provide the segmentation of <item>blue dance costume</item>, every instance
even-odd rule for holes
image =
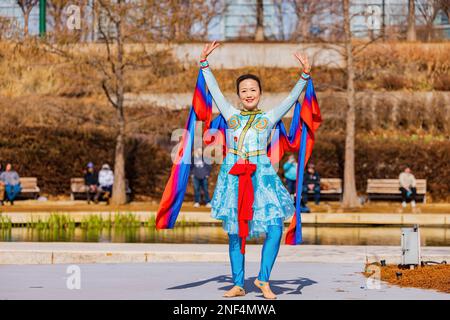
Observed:
[[[253,218],[249,222],[249,236],[254,237],[262,233],[266,234],[262,252],[261,267],[258,279],[267,283],[280,246],[283,230],[284,220],[292,216],[295,211],[293,200],[275,171],[266,153],[268,140],[274,126],[290,109],[298,99],[309,78],[309,74],[303,73],[286,99],[278,106],[267,112],[259,110],[241,111],[232,106],[224,97],[208,64],[202,65],[202,72],[209,90],[216,105],[227,122],[226,142],[228,151],[220,170],[217,183],[211,203],[213,218],[222,220],[224,230],[229,234],[229,250],[234,284],[243,288],[244,282],[244,255],[241,251],[242,244],[238,235],[238,186],[239,178],[235,175],[229,173],[234,164],[241,158],[246,159],[257,166],[251,177],[254,189]]]

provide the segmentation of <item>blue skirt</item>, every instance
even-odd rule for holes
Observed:
[[[254,192],[253,217],[249,224],[249,237],[256,237],[263,233],[267,233],[269,225],[273,225],[284,226],[284,220],[292,216],[295,211],[293,200],[275,171],[269,159],[266,155],[259,155],[248,159],[257,166],[256,170],[252,176]],[[211,215],[214,218],[223,221],[223,228],[227,233],[234,234],[238,234],[238,177],[228,173],[235,163],[240,158],[237,155],[228,153],[224,160],[219,172],[218,179],[211,203],[212,208]]]

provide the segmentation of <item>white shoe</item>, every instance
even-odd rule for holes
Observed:
[[[212,208],[211,203],[207,203],[206,206],[207,208],[211,208],[211,206]]]
[[[402,202],[402,207],[405,208],[406,208],[407,205],[406,202]]]
[[[413,199],[413,201],[411,201],[411,207],[414,208],[416,207],[416,203]]]
[[[197,201],[195,204],[194,202],[194,207],[196,208],[200,207],[200,205]]]

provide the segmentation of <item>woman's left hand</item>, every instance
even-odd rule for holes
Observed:
[[[311,65],[309,63],[308,59],[306,55],[303,55],[298,52],[294,53],[294,55],[298,60],[299,60],[303,67],[303,72],[308,73],[310,73],[311,69]]]

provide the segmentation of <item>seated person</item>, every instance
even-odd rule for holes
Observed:
[[[13,205],[15,199],[20,192],[21,192],[22,188],[20,184],[20,179],[18,173],[12,169],[12,165],[13,164],[9,163],[6,166],[5,171],[0,174],[0,180],[3,184],[5,189],[6,199],[8,201],[10,201],[11,205]]]
[[[109,165],[107,164],[103,164],[102,168],[99,172],[98,177],[98,182],[99,186],[97,192],[95,200],[97,202],[102,192],[104,192],[103,196],[107,203],[108,204],[109,204],[109,200],[111,195],[114,181],[114,174]]]
[[[409,199],[411,202],[411,207],[414,208],[416,204],[415,199],[416,201],[416,180],[414,176],[411,172],[411,170],[408,166],[404,168],[404,172],[400,173],[399,178],[399,183],[400,185],[399,190],[401,191],[402,195],[402,207],[406,208],[407,202]]]
[[[302,200],[303,200],[305,204],[308,202],[308,192],[313,192],[314,194],[314,198],[315,204],[319,205],[320,199],[320,178],[319,174],[315,171],[315,167],[313,164],[309,164],[308,167],[307,171],[304,177],[303,186]]]
[[[92,162],[87,163],[87,168],[85,172],[84,179],[85,184],[86,188],[87,200],[87,202],[89,205],[92,199],[92,196],[97,194],[98,182],[98,176],[95,170],[94,166]]]

